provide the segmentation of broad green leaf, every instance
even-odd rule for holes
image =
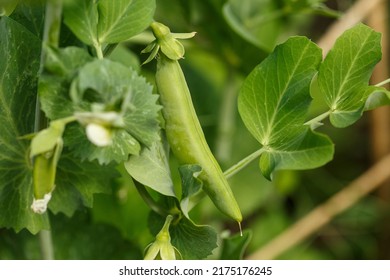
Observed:
[[[64,6],[64,22],[69,28],[80,40],[86,44],[91,45],[95,45],[99,44],[98,39],[97,27],[99,15],[97,5],[95,0],[85,0],[81,1],[73,1],[65,5]]]
[[[271,174],[274,170],[287,169],[298,169],[302,170],[314,168],[322,165],[331,160],[333,155],[333,145],[331,141],[327,136],[314,132],[308,128],[301,132],[303,138],[294,143],[292,142],[290,146],[284,147],[281,149],[272,149],[270,150],[266,149],[263,153],[260,159],[260,168],[267,179],[269,174]]]
[[[71,217],[77,209],[81,209],[83,206],[92,207],[93,203],[93,195],[100,193],[110,193],[112,188],[112,181],[118,174],[113,165],[102,166],[94,162],[81,162],[73,157],[68,152],[61,157],[58,166],[56,181],[56,187],[53,192],[53,196],[48,206],[50,210],[56,214],[61,212]]]
[[[65,6],[64,13],[64,22],[80,40],[89,45],[100,46],[103,44],[118,43],[128,39],[140,33],[149,26],[153,18],[155,7],[155,0],[115,0],[117,1],[105,0],[98,1],[90,0],[84,0],[80,2],[76,0],[71,4]]]
[[[77,73],[78,69],[86,63],[92,60],[92,57],[83,49],[75,47],[69,47],[62,49],[57,49],[46,47],[46,58],[44,70],[39,80],[39,93],[42,110],[43,110],[48,118],[52,120],[71,116],[74,112],[74,107],[71,99],[69,95],[69,89],[72,80]]]
[[[247,128],[262,146],[263,152],[260,159],[260,168],[264,176],[270,179],[272,172],[278,169],[306,169],[313,168],[323,165],[331,159],[333,154],[333,144],[326,136],[312,132],[304,123],[311,100],[309,91],[311,81],[316,72],[321,60],[321,50],[306,37],[292,37],[284,43],[276,47],[273,53],[254,69],[244,82],[238,101],[239,112]]]
[[[10,16],[13,19],[22,25],[32,33],[41,39],[43,34],[44,24],[45,4],[46,0],[36,0],[32,1],[18,0],[5,0],[8,1],[15,2],[19,2],[16,8]]]
[[[110,0],[100,0],[98,3],[99,18],[98,27],[98,32],[99,42],[104,43],[117,43],[128,39],[140,33],[149,26],[153,19],[156,3],[155,5],[155,0],[118,0],[114,1]]]
[[[279,9],[277,4],[275,1],[267,0],[257,1],[259,0],[249,0],[245,1],[237,0],[228,0],[223,8],[223,15],[230,26],[234,31],[246,40],[256,46],[269,52],[273,49],[281,29],[281,18],[283,15],[283,11]]]
[[[171,244],[176,247],[181,254],[184,260],[189,260],[204,259],[211,254],[213,250],[217,247],[217,233],[211,226],[200,226],[196,225],[191,221],[184,217],[182,217],[178,223],[173,222],[170,227]],[[149,224],[152,235],[156,235],[164,224],[165,218],[158,215],[152,212],[149,218]]]
[[[222,251],[219,259],[224,260],[239,260],[243,259],[243,256],[252,236],[252,232],[248,230],[244,231],[243,231],[242,236],[241,234],[237,234],[223,239],[222,247]]]
[[[191,201],[194,197],[196,200],[196,195],[201,191],[202,185],[202,181],[196,177],[200,174],[202,168],[198,165],[183,165],[179,167],[179,172],[181,177],[182,187],[182,194],[180,203],[180,207],[184,215],[189,219],[189,211],[195,206],[197,201]]]
[[[88,142],[83,130],[77,129],[73,129],[73,133],[67,133],[68,138],[65,138],[65,145],[69,145],[74,152],[82,158],[91,160],[97,159],[102,163],[107,163],[113,160],[118,162],[126,160],[129,154],[138,154],[140,151],[140,143],[149,147],[159,139],[159,131],[158,112],[161,107],[156,104],[158,96],[152,93],[152,87],[144,78],[140,76],[133,70],[119,63],[104,59],[88,63],[80,69],[78,76],[73,83],[71,96],[78,113],[97,113],[116,112],[119,118],[120,124],[113,124],[112,130],[113,134],[113,145],[102,147],[98,147]]]
[[[33,198],[32,173],[31,167],[28,161],[28,152],[29,142],[17,138],[33,131],[35,106],[37,87],[37,74],[39,67],[40,41],[25,28],[10,18],[2,17],[0,21],[0,122],[1,130],[0,141],[0,227],[13,228],[16,232],[26,228],[31,232],[35,233],[44,228],[49,229],[48,216],[35,214],[30,209]]]
[[[376,32],[369,27],[359,23],[358,25],[346,31],[340,36],[320,67],[318,77],[318,84],[321,91],[330,110],[330,121],[336,127],[345,127],[350,125],[357,121],[361,116],[368,96],[369,88],[368,84],[374,67],[381,58],[381,46],[380,41],[381,37],[380,33]]]
[[[149,187],[162,194],[168,196],[175,196],[168,160],[168,150],[167,142],[164,138],[164,141],[155,141],[150,148],[144,148],[139,156],[135,155],[131,156],[127,162],[125,162],[125,167],[128,173],[137,181],[144,185]]]

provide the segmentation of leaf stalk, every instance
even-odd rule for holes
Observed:
[[[380,87],[386,84],[390,83],[390,78],[387,79],[381,82],[376,84],[375,86],[378,87]]]
[[[265,149],[263,148],[262,148],[258,150],[249,155],[240,161],[236,164],[231,167],[224,172],[224,175],[226,178],[230,178],[231,177],[240,171],[244,168],[250,163],[257,158],[263,153]]]

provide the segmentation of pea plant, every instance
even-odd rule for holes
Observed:
[[[197,38],[196,30],[186,33],[173,33],[166,23],[154,21],[156,5],[155,0],[95,0],[73,1],[49,0],[45,1],[6,1],[0,8],[0,117],[1,121],[0,148],[0,228],[11,228],[16,232],[27,231],[34,234],[66,229],[53,228],[51,224],[61,213],[70,218],[93,206],[94,195],[112,192],[117,180],[127,180],[138,193],[137,199],[150,208],[148,223],[141,221],[155,238],[149,239],[143,255],[130,257],[150,259],[205,259],[218,247],[220,258],[240,258],[250,237],[250,228],[241,229],[241,222],[245,221],[234,193],[240,192],[240,186],[230,186],[229,179],[255,160],[259,160],[259,171],[267,180],[273,180],[277,170],[305,170],[321,167],[333,159],[334,145],[329,136],[319,131],[327,117],[330,125],[340,129],[358,122],[364,112],[390,103],[390,93],[383,87],[388,81],[375,85],[368,84],[373,68],[381,59],[381,35],[364,24],[359,24],[342,34],[324,60],[321,48],[305,36],[292,36],[274,48],[244,79],[238,95],[238,111],[245,126],[258,143],[258,149],[226,170],[222,170],[207,142],[192,101],[191,94],[181,67],[185,52],[184,45]],[[231,231],[238,233],[227,238],[221,247],[221,228],[198,224],[191,211],[203,201],[207,196],[218,210],[233,221]],[[156,67],[154,78],[146,75],[126,61],[115,59],[115,54],[126,42],[139,38],[146,33],[149,41],[136,58],[144,61],[143,67]],[[308,114],[313,98],[327,109],[316,117],[308,120]],[[136,211],[130,211],[124,215],[138,216]],[[322,5],[320,11],[330,13]],[[227,6],[224,13],[232,13]],[[172,173],[179,173],[178,181]]]

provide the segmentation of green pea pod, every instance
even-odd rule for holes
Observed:
[[[51,151],[40,154],[34,157],[33,170],[33,175],[34,197],[33,203],[31,206],[32,210],[36,213],[42,214],[42,213],[46,212],[47,205],[51,198],[51,194],[55,187],[55,181],[57,166],[60,156],[62,150],[63,142],[61,138],[59,138],[53,150]]]
[[[30,157],[33,162],[33,177],[34,199],[31,208],[35,213],[43,214],[47,209],[47,205],[51,198],[51,194],[55,187],[55,180],[57,165],[62,151],[63,143],[62,136],[66,122],[65,120],[57,120],[51,122],[49,127],[39,132],[32,140],[30,148]]]
[[[235,220],[241,223],[242,217],[240,210],[229,185],[219,165],[213,155],[206,141],[195,111],[193,105],[188,87],[182,70],[177,60],[181,58],[184,54],[184,49],[178,46],[178,42],[175,38],[175,34],[167,32],[167,27],[159,23],[152,23],[151,27],[156,38],[156,41],[152,43],[154,47],[152,54],[156,53],[156,47],[160,50],[157,60],[156,83],[160,96],[160,100],[163,106],[163,115],[166,122],[165,125],[167,138],[173,153],[182,164],[196,164],[201,166],[202,170],[198,178],[203,181],[203,189],[220,211]],[[192,37],[195,33],[190,33],[187,37],[182,34],[178,34],[176,38],[185,38]],[[168,44],[172,41],[172,45]]]

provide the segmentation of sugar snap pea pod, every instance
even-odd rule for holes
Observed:
[[[156,83],[160,96],[160,100],[163,106],[163,113],[167,138],[173,153],[182,164],[197,164],[203,168],[198,178],[203,181],[203,189],[220,211],[230,217],[239,222],[243,219],[240,210],[228,183],[219,165],[210,150],[205,138],[195,111],[193,105],[188,87],[183,73],[178,61],[184,54],[184,48],[176,38],[181,39],[193,37],[195,33],[183,34],[179,34],[171,33],[168,27],[159,23],[155,22],[150,25],[156,38],[145,50],[153,52],[146,62],[150,61],[157,54],[157,60]]]

